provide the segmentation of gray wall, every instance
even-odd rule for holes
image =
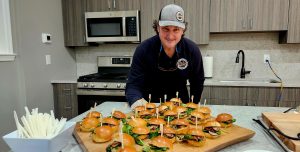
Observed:
[[[0,62],[0,82],[0,121],[2,122],[0,128],[0,135],[2,136],[16,129],[14,122],[13,115],[13,110],[16,110],[19,116],[24,115],[24,106],[26,105],[30,109],[38,107],[40,112],[50,112],[53,108],[53,92],[51,82],[51,80],[76,80],[76,71],[75,54],[72,49],[68,49],[64,47],[62,18],[61,5],[61,0],[11,0],[11,9],[13,36],[14,49],[17,54],[16,60],[12,62]],[[41,41],[41,34],[43,32],[52,34],[52,44],[43,44]],[[0,143],[0,151],[8,151],[9,149],[1,138]],[[45,55],[48,54],[52,56],[52,64],[48,65],[45,64]]]
[[[239,76],[241,68],[241,63],[237,64],[235,62],[236,55],[239,49],[244,50],[246,58],[245,63],[245,69],[252,72],[246,76],[246,79],[276,79],[267,64],[263,63],[263,54],[269,54],[271,58],[271,65],[277,73],[283,80],[283,82],[297,82],[299,85],[300,79],[299,80],[300,70],[300,44],[278,44],[278,32],[270,33],[247,33],[225,34],[211,34],[209,44],[199,46],[203,56],[209,55],[214,57],[213,76],[212,80],[229,79],[239,79]],[[86,47],[76,48],[77,76],[93,73],[97,71],[96,56],[103,55],[107,55],[111,54],[116,55],[133,54],[134,50],[137,45],[133,44],[125,44],[121,45],[109,44],[105,44],[98,47]]]

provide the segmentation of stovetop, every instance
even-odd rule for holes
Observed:
[[[125,73],[95,73],[93,74],[81,76],[78,78],[78,82],[126,82],[127,80],[127,74]]]

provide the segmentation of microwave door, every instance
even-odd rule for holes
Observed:
[[[116,40],[113,38],[123,36],[124,30],[123,22],[123,18],[121,17],[117,17],[113,18],[87,18],[87,39],[91,40],[88,42],[107,41],[112,41]]]

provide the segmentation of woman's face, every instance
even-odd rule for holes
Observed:
[[[160,39],[162,44],[165,50],[166,49],[174,49],[179,41],[180,41],[184,30],[182,28],[175,26],[158,26],[158,30]]]

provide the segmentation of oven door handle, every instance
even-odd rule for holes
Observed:
[[[125,96],[125,90],[110,90],[94,89],[77,89],[77,95],[94,95],[109,96]]]

